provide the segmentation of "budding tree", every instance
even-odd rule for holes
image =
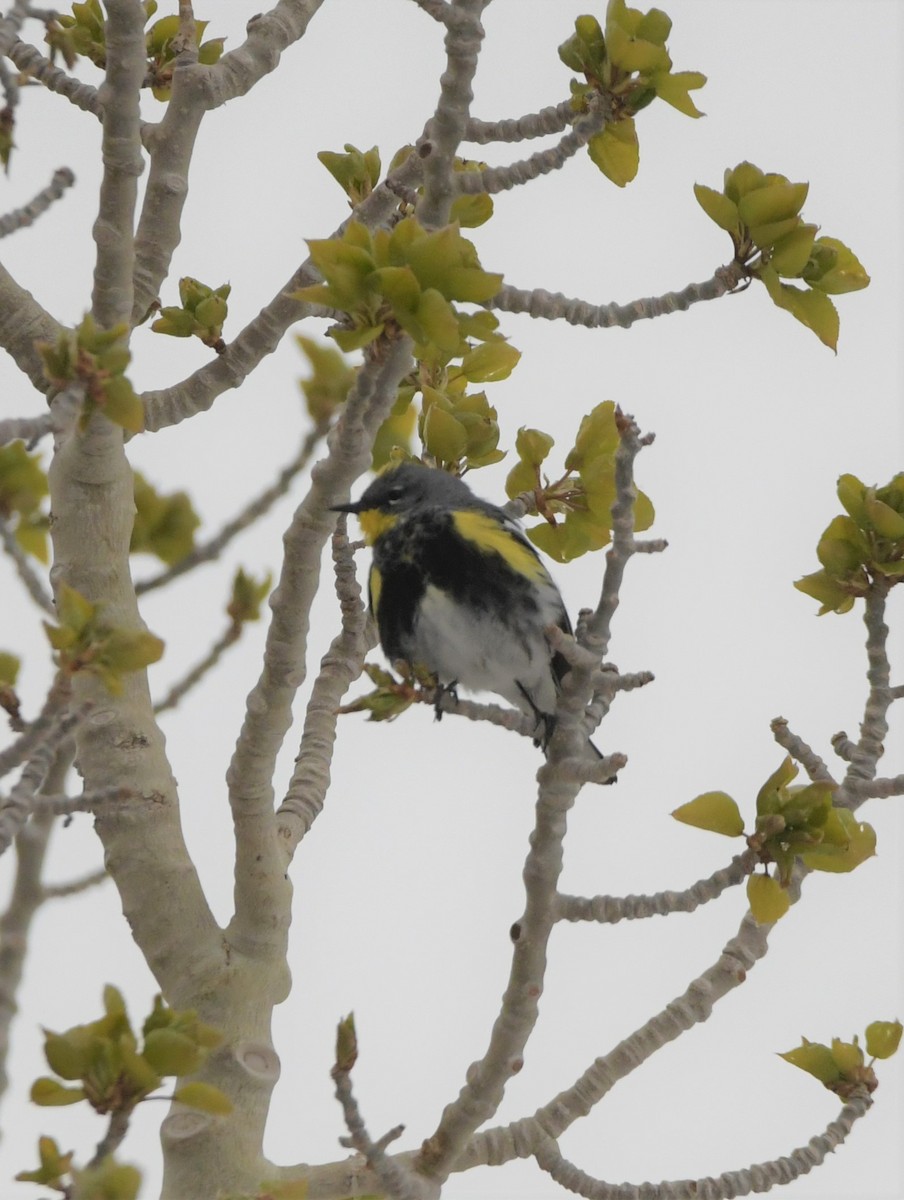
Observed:
[[[675,33],[663,11],[459,0],[281,0],[264,14],[157,12],[153,0],[86,0],[60,16],[15,2],[0,25],[3,154],[13,185],[55,165],[0,221],[10,249],[0,273],[0,340],[12,364],[0,428],[0,523],[5,559],[0,695],[7,717],[0,832],[10,890],[0,925],[0,1045],[8,1074],[8,1173],[74,1197],[130,1197],[159,1179],[152,1139],[160,1129],[164,1197],[468,1194],[469,1187],[604,1196],[725,1197],[787,1185],[800,1196],[856,1124],[887,1133],[872,1094],[900,1035],[891,985],[871,972],[894,944],[874,850],[892,853],[888,810],[904,781],[881,761],[904,684],[893,672],[888,629],[904,566],[904,492],[878,318],[856,325],[858,305],[891,304],[893,185],[858,136],[863,126],[834,90],[831,116],[795,97],[778,64],[803,53],[749,5],[682,5]],[[549,637],[570,665],[546,754],[531,746],[532,720],[374,655],[355,530],[331,510],[361,491],[368,471],[410,456],[455,474],[523,520],[579,617],[575,639]],[[828,76],[868,52],[875,79],[893,78],[892,43],[830,26],[819,62]],[[824,1111],[781,1062],[753,1089],[745,1074],[773,1048],[828,1089]],[[748,99],[710,138],[695,120],[734,88]],[[814,177],[839,175],[853,185],[825,216]],[[695,59],[711,45],[733,64],[712,88]],[[890,1179],[888,1137],[852,1169]],[[591,764],[575,750],[595,727],[604,758]],[[642,1078],[657,1080],[632,1109],[631,1088]]]

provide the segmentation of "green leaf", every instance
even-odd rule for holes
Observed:
[[[789,277],[797,277],[801,276],[809,260],[818,226],[813,225],[799,224],[797,228],[776,240],[770,256],[771,265],[780,276]]]
[[[804,291],[789,284],[781,283],[776,272],[767,264],[757,275],[764,283],[770,296],[775,304],[789,312],[798,320],[813,331],[826,346],[836,350],[839,327],[839,317],[834,305],[826,294],[810,290]]]
[[[726,195],[736,203],[749,192],[765,185],[765,175],[763,171],[752,163],[744,161],[732,169],[726,169],[724,176],[724,190]]]
[[[233,1111],[232,1103],[222,1091],[212,1085],[197,1081],[190,1081],[175,1090],[173,1098],[180,1103],[206,1113],[217,1116],[227,1116]]]
[[[626,118],[618,122],[607,124],[603,130],[588,141],[588,152],[592,161],[609,179],[619,187],[623,187],[635,178],[639,165],[639,147],[633,118]]]
[[[841,1078],[841,1072],[828,1046],[803,1040],[801,1046],[779,1055],[784,1060],[813,1076],[828,1086]]]
[[[349,1071],[354,1067],[358,1054],[358,1048],[354,1017],[351,1013],[341,1020],[337,1027],[335,1058],[336,1068],[341,1071]]]
[[[707,81],[706,76],[697,71],[671,72],[661,71],[652,76],[657,96],[685,115],[695,118],[705,115],[696,106],[689,96],[689,92],[703,87]]]
[[[463,426],[453,415],[437,404],[432,404],[425,413],[422,438],[427,451],[442,463],[457,463],[461,458],[467,449],[467,433]]]
[[[507,342],[499,340],[481,343],[463,355],[461,366],[462,373],[471,382],[492,382],[507,378],[522,357],[520,351]]]
[[[65,1088],[57,1081],[48,1077],[40,1077],[33,1083],[30,1093],[30,1098],[36,1105],[49,1107],[54,1106],[64,1106],[78,1103],[86,1098],[86,1094],[83,1088]]]
[[[695,827],[731,837],[741,836],[744,831],[744,823],[737,804],[730,796],[723,792],[715,791],[702,794],[673,811],[671,815],[677,820]]]
[[[834,251],[833,265],[827,270],[810,277],[809,273],[804,274],[810,286],[826,293],[839,294],[862,289],[869,285],[870,279],[862,265],[850,249],[837,239],[826,237],[817,239],[816,248]]]
[[[21,665],[21,660],[16,656],[8,652],[0,651],[0,688],[7,687],[13,687],[15,685]]]
[[[853,608],[855,594],[849,589],[823,570],[805,576],[794,582],[794,587],[820,603],[819,616],[828,612],[845,613]]]
[[[880,1021],[873,1022],[866,1028],[866,1051],[872,1058],[885,1059],[895,1054],[899,1046],[904,1028],[901,1022],[897,1020],[892,1022]]]
[[[767,875],[757,874],[749,876],[747,883],[747,898],[751,913],[758,924],[771,924],[783,917],[790,907],[790,901],[787,893],[774,878]]]
[[[730,233],[737,233],[740,228],[740,219],[737,206],[732,200],[723,193],[704,185],[694,184],[694,192],[697,200],[704,211],[719,227]]]
[[[780,221],[796,216],[800,211],[807,197],[809,185],[805,183],[796,183],[785,182],[764,185],[741,196],[738,202],[738,211],[743,223],[750,228]]]
[[[844,809],[833,808],[830,812],[823,833],[823,841],[818,845],[804,851],[799,855],[805,865],[813,869],[831,873],[845,873],[853,870],[867,859],[875,855],[876,839],[875,831],[869,824],[857,822],[853,814]]]
[[[159,1028],[150,1031],[145,1038],[142,1055],[158,1075],[165,1076],[171,1075],[180,1076],[190,1074],[196,1070],[200,1064],[202,1055],[198,1047],[190,1037],[171,1028]]]

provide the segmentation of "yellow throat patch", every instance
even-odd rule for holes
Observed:
[[[368,545],[373,545],[375,541],[389,530],[398,521],[398,515],[385,512],[379,509],[370,509],[357,514],[359,523]]]
[[[479,548],[482,552],[499,554],[508,565],[519,574],[533,580],[547,578],[547,572],[535,553],[514,536],[509,530],[490,515],[478,510],[459,510],[452,514],[455,527],[462,538]]]

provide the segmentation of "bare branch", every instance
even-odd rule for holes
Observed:
[[[623,897],[606,896],[584,897],[560,894],[557,899],[557,919],[573,922],[588,921],[610,924],[658,915],[666,916],[676,912],[693,912],[701,905],[716,899],[726,890],[743,882],[760,861],[754,852],[748,850],[732,859],[728,867],[721,868],[708,877],[698,881],[682,892],[665,891],[650,895],[630,895]]]
[[[41,892],[42,900],[48,900],[66,898],[77,895],[109,880],[110,877],[106,869],[102,867],[81,877],[65,883],[42,886]]]
[[[0,538],[5,552],[13,562],[21,581],[35,604],[44,611],[55,617],[56,610],[51,597],[22,548],[8,522],[0,516]]]
[[[64,714],[51,723],[44,736],[38,741],[24,765],[19,780],[12,788],[6,800],[0,803],[0,854],[4,853],[20,831],[37,804],[36,794],[45,782],[56,760],[75,728],[88,713],[85,706],[78,710]]]
[[[576,115],[569,99],[557,105],[545,107],[536,113],[527,114],[519,118],[490,122],[472,118],[468,121],[464,140],[476,144],[483,144],[499,142],[511,143],[563,132],[575,119]]]
[[[310,21],[324,0],[279,0],[269,12],[251,18],[248,23],[246,41],[238,48],[222,56],[218,63],[208,69],[207,97],[206,107],[212,109],[248,92],[252,87],[279,65],[281,55],[290,46],[303,37]]]
[[[872,798],[888,798],[892,796],[904,794],[904,773],[893,777],[886,777],[869,780],[851,780],[846,785],[846,790],[860,802]]]
[[[734,292],[747,273],[741,264],[732,263],[718,269],[710,279],[702,283],[689,285],[678,292],[669,292],[661,296],[639,299],[624,305],[612,303],[597,306],[581,299],[570,299],[559,293],[550,293],[542,289],[522,290],[506,285],[486,304],[487,308],[516,313],[526,313],[537,319],[562,320],[572,325],[593,328],[629,327],[637,321],[688,310],[692,305],[701,301],[713,300]],[[461,178],[468,178],[463,172]]]
[[[784,718],[776,718],[770,724],[775,740],[792,758],[803,766],[812,781],[835,782],[825,763],[808,744],[790,730],[788,723]]]
[[[277,839],[272,779],[276,758],[292,719],[291,706],[305,675],[305,658],[311,605],[318,590],[322,549],[336,522],[329,506],[347,498],[352,484],[368,465],[373,438],[396,397],[398,384],[411,367],[411,342],[404,335],[388,345],[376,344],[384,357],[370,357],[359,371],[339,419],[328,437],[329,454],[312,469],[310,490],[297,509],[284,536],[285,554],[280,579],[269,600],[272,617],[266,640],[261,676],[247,700],[245,717],[227,776],[236,838],[236,911],[228,930],[239,948],[259,953],[283,953],[289,918],[283,855]]]
[[[93,813],[101,806],[117,802],[125,802],[135,798],[135,792],[127,787],[114,785],[89,792],[85,791],[78,795],[74,796],[46,791],[35,797],[32,803],[32,812],[57,816],[69,816],[78,812]]]
[[[20,40],[15,40],[8,52],[8,56],[21,71],[38,81],[49,90],[63,96],[78,108],[90,113],[100,119],[103,112],[99,94],[96,88],[70,75],[65,71],[57,67],[35,47]]]
[[[334,1081],[336,1097],[342,1107],[344,1120],[350,1136],[341,1140],[343,1144],[355,1149],[362,1155],[381,1185],[380,1192],[394,1200],[438,1200],[439,1188],[416,1174],[407,1167],[385,1155],[385,1147],[403,1133],[404,1126],[396,1126],[376,1142],[370,1138],[353,1094],[349,1069],[340,1069],[337,1064],[331,1073]]]
[[[417,217],[427,228],[436,228],[448,223],[450,206],[458,193],[456,174],[453,169],[453,159],[465,134],[473,93],[471,88],[484,35],[479,16],[490,0],[454,0],[446,7],[445,26],[446,68],[440,79],[440,93],[435,111],[428,121],[418,147],[425,159],[423,196],[417,207]]]
[[[28,291],[20,286],[0,263],[0,345],[12,358],[20,370],[24,372],[39,391],[46,392],[50,386],[44,374],[43,364],[36,347],[36,342],[55,342],[62,327],[43,308]]]
[[[65,709],[70,695],[69,679],[58,673],[48,692],[39,715],[12,744],[0,753],[0,777],[14,769],[26,760],[48,736]]]
[[[26,418],[9,418],[0,420],[0,446],[16,440],[23,440],[29,447],[52,431],[53,422],[50,413],[38,417]]]
[[[107,49],[102,147],[104,168],[100,191],[98,214],[93,227],[93,236],[97,247],[92,300],[92,315],[103,329],[130,319],[133,295],[134,241],[133,229],[137,195],[137,180],[144,166],[141,148],[139,99],[146,68],[146,55],[144,26],[146,15],[142,7],[131,0],[107,0],[105,34]]]
[[[98,1167],[105,1158],[115,1153],[127,1134],[130,1122],[131,1112],[123,1109],[115,1109],[110,1115],[107,1131],[96,1147],[94,1155],[88,1164],[88,1169]]]
[[[724,1173],[717,1177],[635,1185],[627,1183],[611,1184],[593,1178],[562,1157],[554,1139],[543,1138],[535,1154],[536,1161],[560,1186],[589,1200],[723,1200],[768,1191],[791,1182],[823,1164],[827,1156],[845,1142],[855,1123],[869,1111],[873,1101],[864,1090],[847,1101],[836,1119],[804,1145],[775,1160],[754,1164],[743,1170]]]
[[[0,218],[0,239],[30,225],[51,206],[53,202],[61,198],[66,189],[74,184],[75,176],[69,168],[65,167],[57,170],[49,184],[35,195],[31,201],[25,206],[11,211]]]
[[[14,0],[7,15],[0,20],[0,55],[7,56],[10,46],[18,35],[19,30],[27,16],[27,0]]]
[[[588,112],[575,119],[571,130],[554,146],[538,152],[525,159],[500,167],[487,168],[482,171],[459,172],[456,176],[456,182],[461,193],[483,193],[495,194],[527,183],[538,177],[560,169],[597,133],[602,129],[612,114],[605,97],[601,95],[594,95],[588,102]]]
[[[888,627],[884,620],[888,587],[887,582],[876,580],[865,597],[864,621],[867,629],[867,650],[869,691],[860,728],[860,736],[853,752],[842,789],[849,783],[873,779],[877,765],[884,752],[884,741],[888,731],[887,715],[893,699],[890,684],[890,668],[887,651]]]
[[[248,528],[288,492],[292,482],[307,466],[318,444],[327,433],[329,426],[322,422],[308,432],[297,455],[279,474],[276,481],[245,507],[212,538],[196,548],[183,559],[158,575],[136,583],[136,594],[141,595],[168,584],[174,579],[202,564],[215,560],[236,536]]]
[[[354,556],[346,533],[346,516],[342,514],[332,539],[335,588],[342,616],[342,627],[324,657],[306,709],[305,725],[295,767],[284,799],[277,812],[280,840],[290,858],[322,809],[330,779],[330,766],[335,739],[339,705],[350,684],[360,676],[365,656],[375,640],[368,636],[367,612],[355,572]]]
[[[230,622],[223,634],[217,639],[208,652],[186,675],[173,686],[166,696],[154,705],[154,713],[157,715],[175,708],[185,695],[194,687],[217,665],[227,650],[239,641],[242,631],[242,623]]]
[[[415,4],[436,21],[444,24],[448,22],[451,7],[447,0],[414,0]]]

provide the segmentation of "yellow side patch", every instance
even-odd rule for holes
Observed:
[[[379,509],[370,509],[357,514],[359,523],[367,543],[371,545],[397,522],[398,518],[396,514],[387,513]]]
[[[382,577],[380,572],[376,567],[372,566],[370,571],[369,580],[369,592],[371,609],[374,615],[377,614],[382,584]]]
[[[463,510],[452,513],[455,528],[464,539],[475,545],[484,553],[495,553],[501,556],[507,564],[520,574],[531,579],[545,579],[547,574],[540,560],[532,551],[489,515],[478,510]]]

